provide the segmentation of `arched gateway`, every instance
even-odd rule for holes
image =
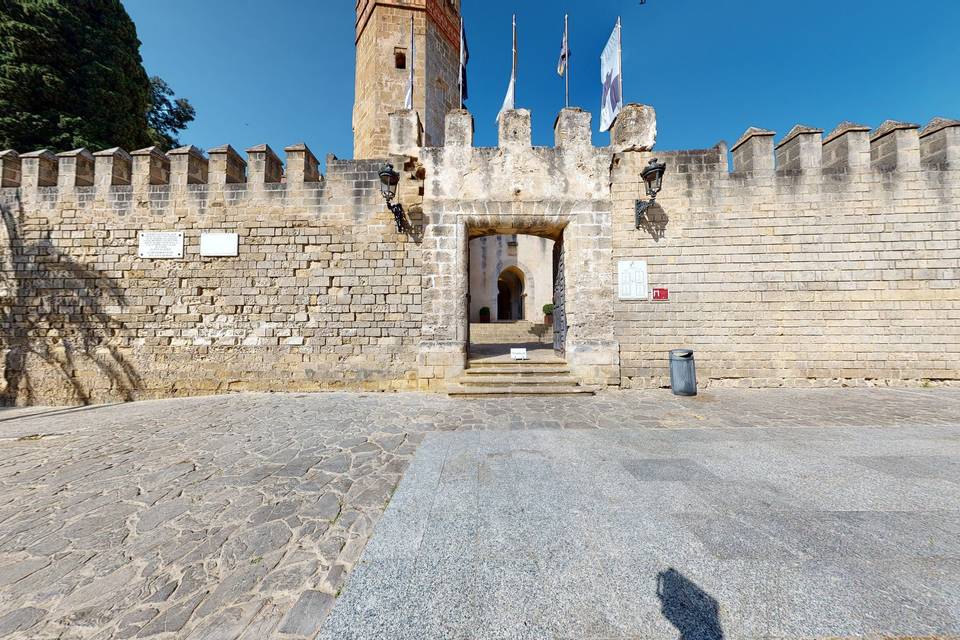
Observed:
[[[458,378],[466,366],[469,334],[468,315],[468,242],[475,237],[496,234],[531,234],[553,239],[564,257],[555,297],[565,332],[558,337],[558,352],[563,353],[573,373],[585,384],[619,384],[619,351],[610,310],[613,305],[612,213],[609,184],[610,152],[591,146],[589,113],[572,109],[563,111],[556,125],[556,147],[550,148],[531,147],[529,111],[508,111],[501,120],[499,149],[481,149],[472,147],[473,121],[466,111],[452,111],[447,118],[445,147],[416,149],[427,176],[422,210],[425,224],[422,248],[424,273],[422,330],[418,364],[421,382],[428,386]],[[415,122],[406,127],[395,122],[395,130],[417,131]],[[416,114],[400,112],[394,118],[416,118]],[[402,144],[391,150],[402,151]]]

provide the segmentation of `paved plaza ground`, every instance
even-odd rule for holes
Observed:
[[[681,399],[662,391],[604,393],[594,398],[467,401],[426,394],[236,395],[72,409],[12,409],[0,411],[0,638],[131,638],[677,638],[692,639],[890,635],[949,636],[960,634],[960,389],[879,389],[709,390],[697,398]]]

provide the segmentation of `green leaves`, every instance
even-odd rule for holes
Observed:
[[[147,114],[153,106],[151,84],[143,67],[135,26],[119,0],[0,0],[0,149],[11,148],[24,152],[45,148],[60,151],[81,147],[100,149],[119,146],[132,150],[153,144],[154,138]],[[186,115],[182,110],[167,127],[183,123]]]

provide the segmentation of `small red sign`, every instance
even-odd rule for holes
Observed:
[[[669,300],[669,292],[667,288],[653,288],[653,301],[665,301]]]

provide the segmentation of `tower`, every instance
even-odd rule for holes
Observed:
[[[432,146],[443,145],[445,114],[459,105],[459,40],[460,0],[356,0],[356,76],[353,121],[355,158],[379,157],[387,154],[389,139],[389,113],[403,108],[410,65],[414,66],[415,82],[413,105],[419,114],[424,127],[424,144]],[[411,59],[410,42],[410,19],[412,15],[414,23],[415,59]]]

